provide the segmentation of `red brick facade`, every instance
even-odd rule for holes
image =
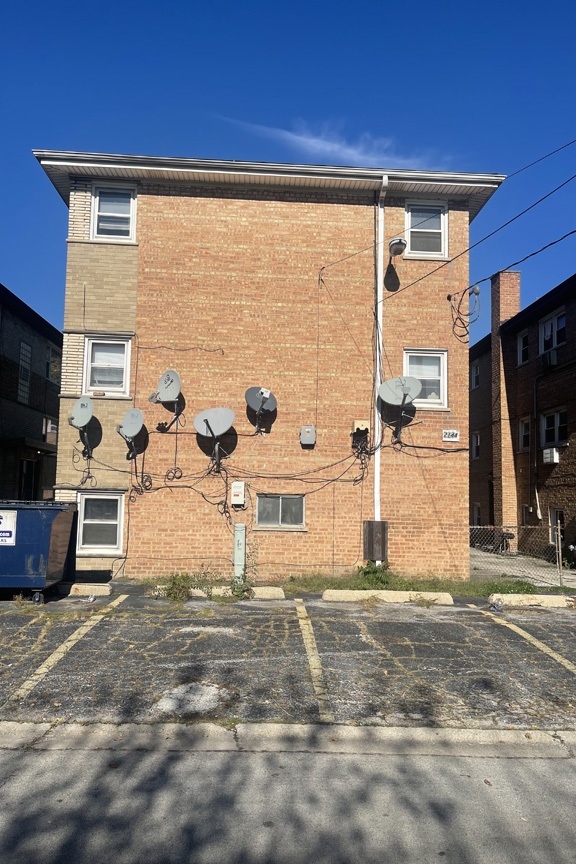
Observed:
[[[212,564],[227,576],[231,573],[234,523],[246,524],[248,554],[258,565],[259,580],[315,571],[340,574],[363,562],[363,522],[374,518],[374,459],[359,460],[350,443],[355,421],[373,427],[377,203],[374,191],[324,188],[285,188],[281,185],[151,182],[137,178],[136,244],[126,248],[131,260],[137,247],[136,307],[115,317],[115,297],[111,296],[103,333],[133,332],[130,401],[117,406],[118,421],[130,405],[142,409],[150,436],[143,470],[152,477],[152,488],[125,499],[123,556],[116,557],[126,576],[137,578]],[[381,454],[381,518],[389,522],[389,560],[393,571],[421,575],[468,576],[468,493],[467,464],[468,398],[467,348],[454,338],[447,294],[465,290],[469,283],[466,254],[413,287],[383,296],[383,379],[402,376],[405,348],[447,351],[448,405],[443,410],[416,410],[416,424],[402,432],[403,446],[393,446],[392,431],[385,429]],[[211,459],[200,447],[192,423],[198,412],[220,405],[235,412],[233,432],[222,441],[230,452],[220,473],[206,473]],[[468,247],[469,200],[463,195],[450,197],[432,173],[426,177],[428,198],[447,205],[449,254],[452,259]],[[256,525],[257,494],[305,495],[305,525],[295,528]],[[185,424],[162,435],[156,426],[172,417],[163,406],[148,403],[162,372],[174,367],[181,375]],[[249,386],[269,387],[278,400],[277,416],[267,435],[255,434],[243,395]],[[97,408],[105,418],[100,463],[126,471],[129,466],[108,415],[111,399]],[[405,233],[406,193],[402,196],[398,190],[387,194],[383,209],[386,253],[389,238]],[[405,256],[395,261],[401,288],[436,269],[442,261]],[[99,488],[123,489],[135,482],[125,474],[112,481],[110,471],[95,461],[91,469]],[[71,440],[61,445],[59,477],[61,488],[81,488],[68,466]],[[94,268],[94,242],[82,237],[85,203],[73,209],[77,238]],[[233,509],[230,499],[230,482],[244,479],[247,489],[245,509]],[[318,437],[314,449],[302,449],[298,435],[304,425],[314,425]],[[118,256],[120,246],[101,244],[98,254],[108,274],[107,253]],[[458,429],[461,446],[442,443],[442,429]],[[100,290],[97,271],[86,289],[90,297]],[[80,284],[81,256],[75,248],[75,284]],[[179,467],[183,478],[166,481],[167,470]],[[105,451],[105,438],[113,439],[114,452]],[[82,184],[75,184],[73,194],[84,194]]]
[[[481,457],[477,465],[471,460],[470,489],[471,515],[473,502],[489,501],[492,482],[494,487],[494,501],[491,520],[487,509],[484,524],[550,526],[556,510],[564,514],[564,547],[576,543],[576,457],[573,451],[576,432],[576,399],[574,388],[576,365],[576,277],[572,277],[520,312],[519,273],[502,273],[493,278],[493,315],[491,340],[487,338],[470,350],[471,377],[476,363],[486,370],[491,358],[492,378],[488,383],[482,379],[479,387],[471,390],[471,430],[484,414],[487,443],[494,453],[491,467],[483,459],[481,431]],[[551,327],[549,339],[554,348],[544,351],[544,329]],[[544,462],[544,450],[554,450],[558,453],[545,458],[558,458],[557,462]],[[490,414],[485,414],[489,402],[492,406]],[[553,442],[555,422],[558,434]],[[545,432],[546,421],[550,428]]]

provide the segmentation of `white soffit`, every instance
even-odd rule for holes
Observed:
[[[471,219],[475,216],[505,179],[504,175],[411,171],[269,163],[262,163],[83,153],[35,150],[34,154],[64,201],[69,203],[70,177],[85,177],[96,180],[224,185],[263,186],[282,188],[317,188],[365,193],[380,192],[384,178],[388,178],[387,196],[434,197],[461,199],[468,202]]]

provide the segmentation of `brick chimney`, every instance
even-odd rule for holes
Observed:
[[[518,522],[518,511],[516,479],[512,432],[509,410],[510,390],[513,376],[507,381],[501,341],[500,325],[520,312],[520,272],[503,271],[494,275],[491,280],[492,399],[493,472],[494,496],[494,525],[499,526],[515,526]]]

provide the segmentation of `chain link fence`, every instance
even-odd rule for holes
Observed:
[[[544,526],[470,526],[470,574],[472,578],[489,578],[497,576],[510,576],[524,579],[536,585],[576,585],[576,571],[572,553],[563,547],[561,534],[557,529]]]

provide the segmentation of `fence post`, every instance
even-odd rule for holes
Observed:
[[[560,586],[563,587],[563,564],[562,560],[561,533],[561,526],[558,522],[555,529],[556,553],[556,557],[558,573],[559,578]]]

